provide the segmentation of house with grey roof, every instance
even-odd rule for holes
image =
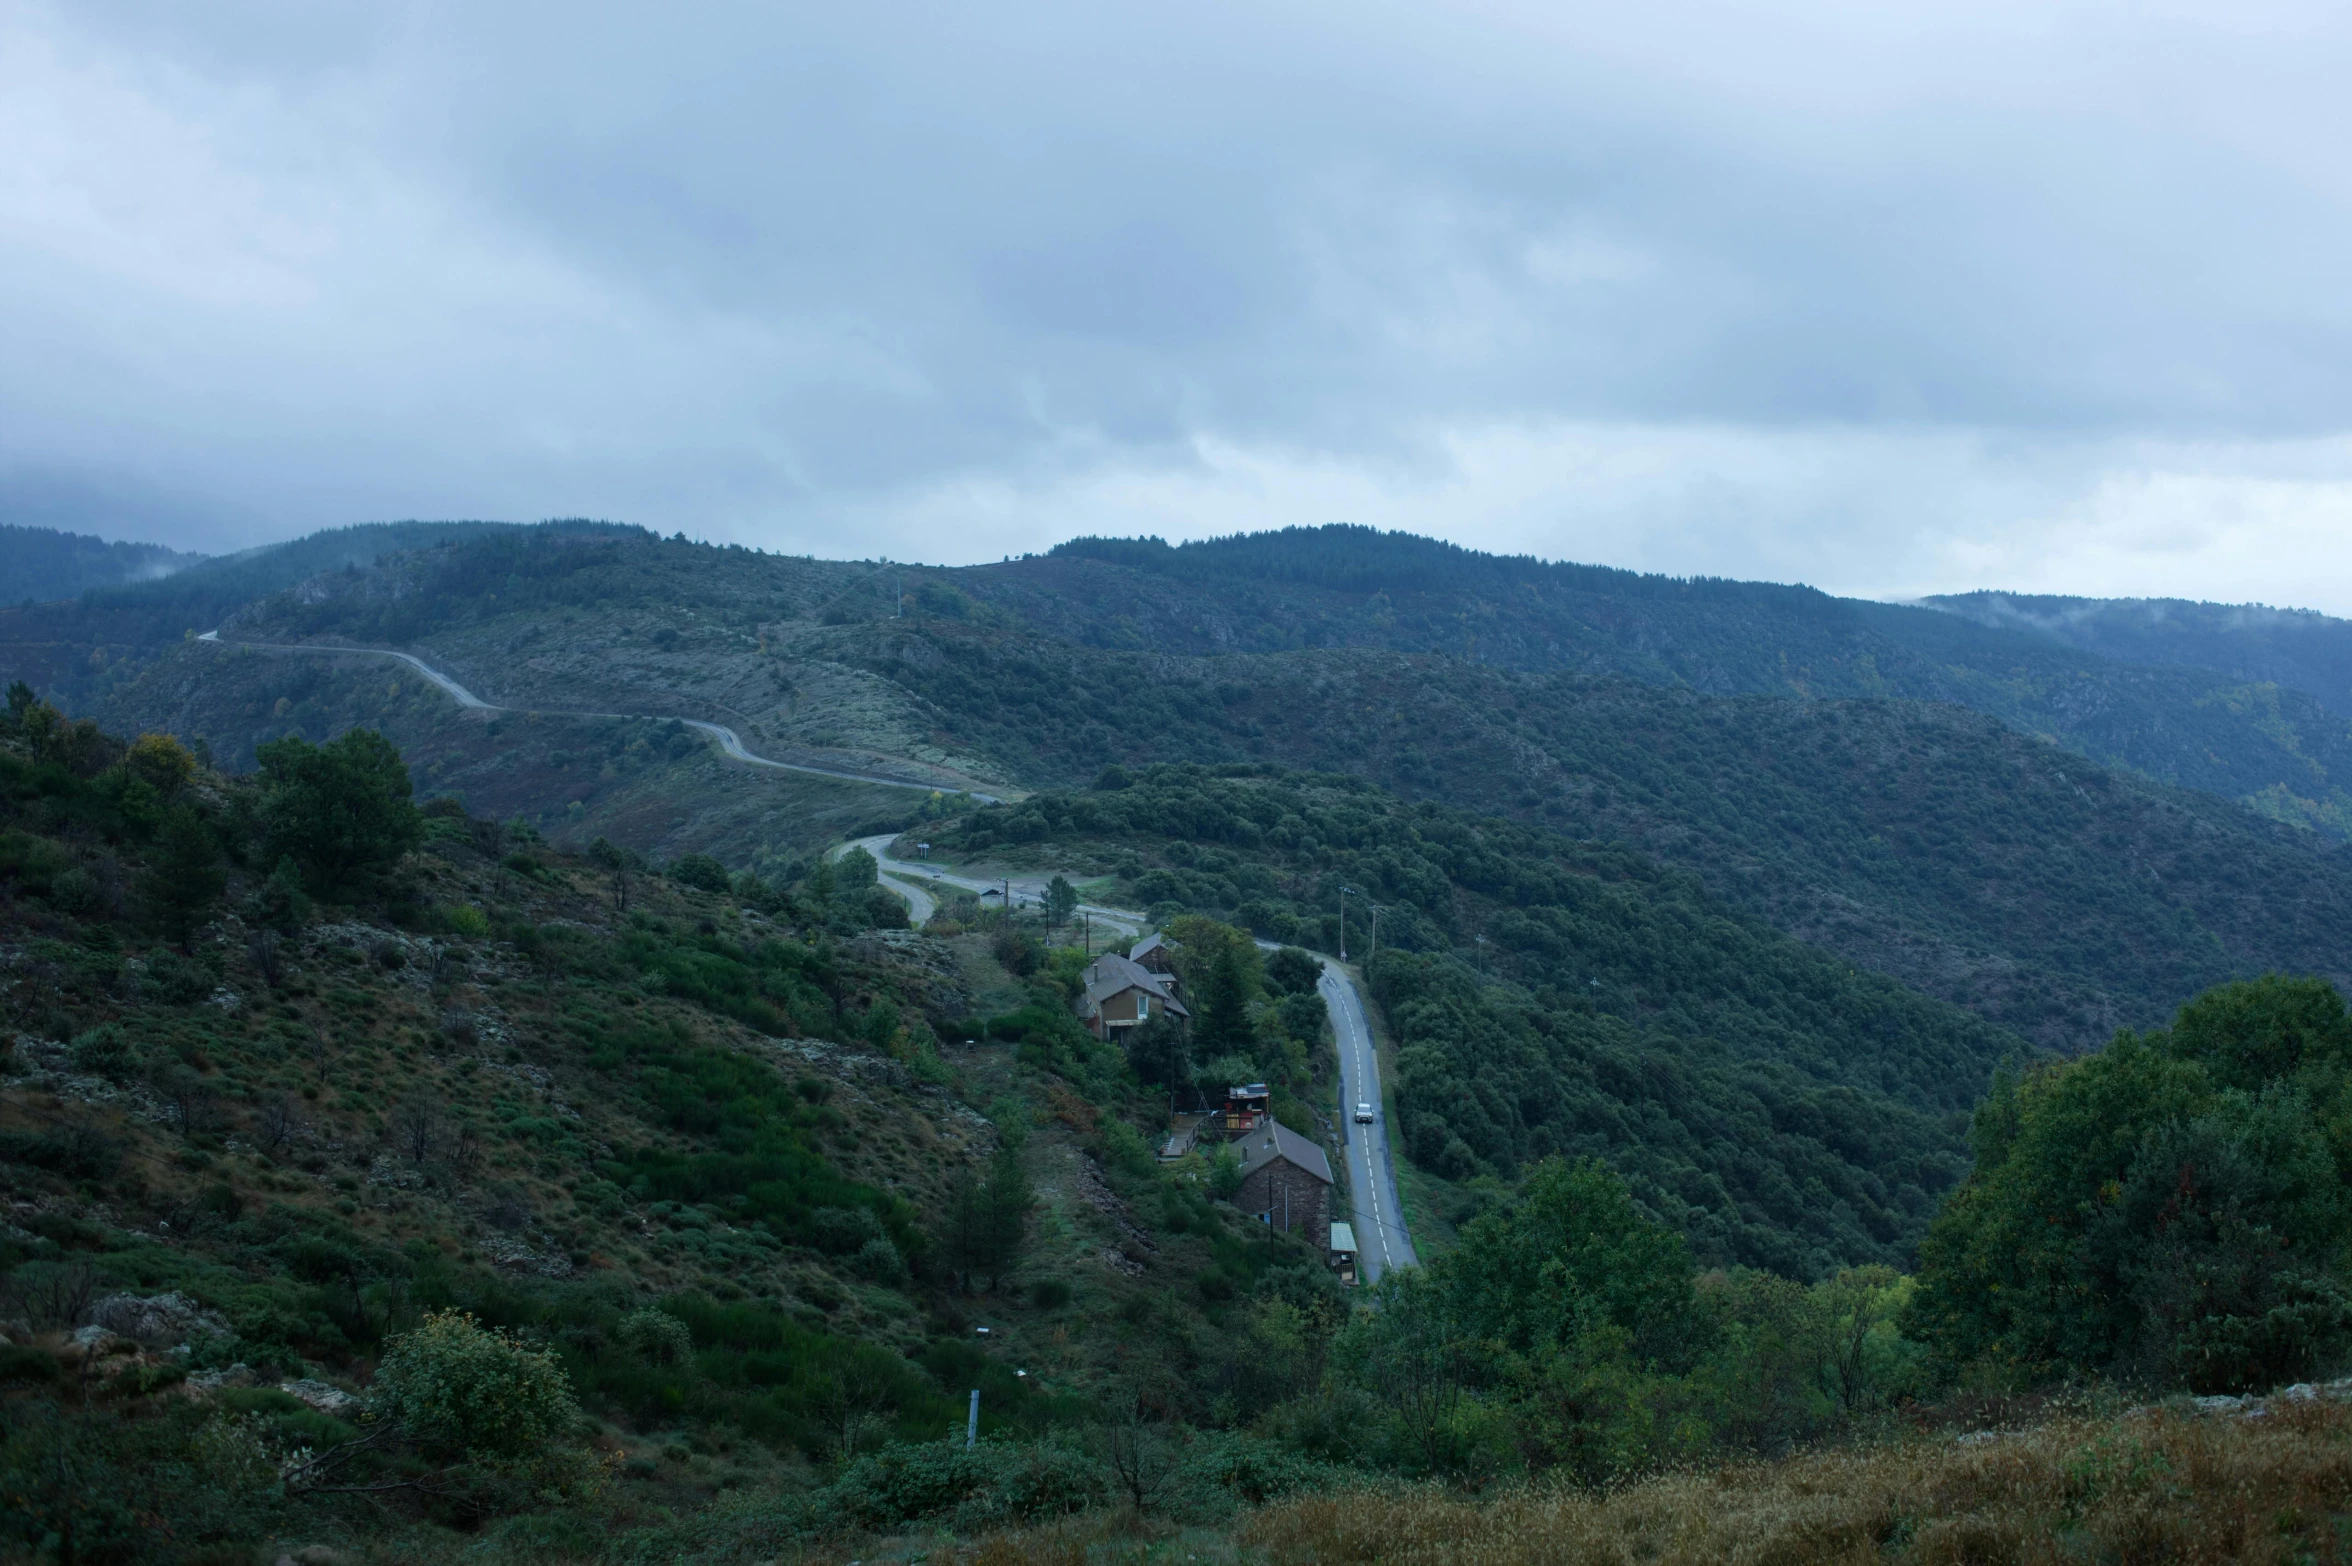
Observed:
[[[1241,1158],[1242,1177],[1233,1199],[1242,1211],[1281,1231],[1301,1234],[1319,1250],[1328,1250],[1331,1243],[1331,1197],[1334,1177],[1326,1154],[1318,1144],[1269,1118],[1233,1146]]]
[[[1183,1022],[1189,1021],[1189,1011],[1156,973],[1113,951],[1099,958],[1080,974],[1084,987],[1077,1003],[1081,1019],[1096,1038],[1110,1040],[1161,1015]]]
[[[1180,945],[1162,934],[1155,932],[1136,942],[1127,953],[1128,959],[1159,977],[1165,989],[1174,997],[1182,994],[1182,982],[1173,959],[1182,951]]]

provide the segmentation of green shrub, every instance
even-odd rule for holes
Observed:
[[[895,1286],[906,1281],[908,1271],[903,1256],[887,1238],[878,1235],[863,1244],[850,1260],[849,1265],[852,1271],[872,1282],[888,1286]]]
[[[616,1340],[625,1351],[644,1364],[655,1366],[679,1364],[689,1361],[693,1351],[692,1332],[682,1320],[656,1309],[646,1308],[631,1311],[621,1318],[615,1329]]]
[[[873,1212],[867,1208],[826,1206],[815,1209],[808,1215],[805,1232],[808,1242],[821,1250],[833,1255],[854,1255],[873,1239],[882,1237],[881,1225]]]
[[[671,863],[668,870],[670,878],[690,887],[716,894],[726,894],[731,888],[731,879],[724,865],[710,855],[695,853],[683,856]]]
[[[50,1382],[59,1379],[60,1369],[54,1356],[37,1348],[21,1345],[12,1345],[0,1349],[0,1383]]]
[[[204,1000],[218,985],[218,977],[203,965],[171,952],[157,952],[150,957],[141,984],[142,991],[149,998],[170,1005],[185,1005]]]
[[[118,1081],[126,1080],[136,1067],[136,1055],[124,1028],[110,1023],[97,1026],[77,1036],[70,1046],[69,1057],[76,1070]]]
[[[1011,1443],[990,1440],[971,1448],[932,1443],[894,1445],[853,1463],[832,1486],[811,1499],[810,1516],[819,1529],[849,1525],[884,1531],[935,1518],[962,1531],[1079,1512],[1108,1494],[1104,1474],[1091,1457],[1067,1442]]]
[[[567,1376],[552,1352],[479,1325],[470,1313],[447,1311],[429,1315],[417,1328],[392,1340],[369,1391],[370,1417],[396,1422],[429,1456],[514,1465],[542,1455],[542,1449],[570,1431],[578,1416]]]
[[[387,867],[422,839],[422,819],[412,802],[412,784],[398,749],[377,732],[354,728],[322,747],[292,735],[256,747],[263,797],[261,813],[272,851],[292,857],[316,890],[333,891]]]
[[[1321,964],[1311,953],[1294,946],[1284,946],[1265,961],[1264,974],[1268,987],[1279,993],[1308,994],[1313,993],[1320,979]]]
[[[65,1409],[36,1398],[14,1405],[0,1435],[0,1537],[17,1547],[0,1549],[11,1560],[59,1560],[86,1566],[156,1566],[251,1558],[251,1540],[268,1529],[280,1501],[276,1465],[252,1421],[219,1414],[195,1400],[168,1400],[149,1417],[127,1420],[110,1411]]]
[[[77,865],[61,871],[51,882],[48,889],[48,897],[51,903],[62,912],[75,915],[88,913],[96,908],[100,895],[97,881],[86,871]]]

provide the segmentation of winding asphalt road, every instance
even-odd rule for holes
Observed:
[[[1331,1016],[1341,1064],[1340,1119],[1348,1164],[1360,1279],[1368,1284],[1391,1269],[1418,1265],[1399,1199],[1379,1082],[1377,1054],[1367,1024],[1362,996],[1350,975],[1326,957],[1318,985]],[[840,846],[835,856],[860,845],[875,857],[881,877],[909,900],[912,921],[919,927],[936,910],[937,900],[925,887],[928,882],[977,892],[1003,887],[1004,879],[982,880],[960,876],[927,863],[896,860],[886,852],[894,836],[885,833]],[[446,674],[408,653],[387,649],[221,641],[217,630],[197,638],[205,643],[276,651],[388,657],[409,665],[466,709],[544,713],[554,716],[633,719],[643,715],[513,708],[486,702]],[[684,717],[678,721],[712,737],[729,758],[754,766],[927,793],[942,791],[937,785],[773,760],[748,751],[732,728]],[[1080,904],[1092,920],[1133,939],[1149,921],[1137,912]],[[1050,877],[1011,877],[1013,894],[1042,902]],[[1375,1118],[1369,1126],[1356,1124],[1352,1114],[1357,1103],[1371,1104]],[[966,797],[984,803],[1001,803],[995,796],[973,792]]]
[[[895,860],[886,850],[897,834],[882,834],[839,845],[831,854],[837,858],[854,847],[863,848],[877,860],[878,871],[893,888],[910,899],[912,920],[919,927],[937,907],[937,899],[924,889],[926,885],[948,886],[977,893],[1003,889],[1007,878],[975,878],[954,874],[928,862]],[[1095,922],[1134,940],[1149,921],[1139,913],[1082,903],[1078,907]],[[1016,901],[1043,902],[1051,876],[1013,876],[1009,878]]]
[[[1367,1022],[1363,997],[1352,976],[1335,961],[1324,957],[1318,987],[1331,1018],[1340,1061],[1340,1121],[1348,1170],[1360,1281],[1369,1284],[1390,1270],[1419,1265],[1405,1222],[1387,1134],[1387,1110],[1381,1094],[1377,1053]],[[937,900],[923,888],[929,883],[976,891],[1002,888],[1004,879],[985,880],[958,875],[928,863],[897,860],[886,851],[895,837],[885,834],[846,843],[833,851],[836,857],[860,846],[874,857],[884,882],[909,899],[912,920],[919,927],[937,907]],[[1096,921],[1134,938],[1149,922],[1143,914],[1082,903]],[[1015,876],[1011,882],[1016,897],[1042,901],[1048,878]],[[1369,1125],[1354,1122],[1354,1107],[1360,1103],[1372,1105],[1374,1119]]]
[[[484,701],[444,673],[405,652],[385,649],[248,642],[221,642],[218,630],[201,635],[197,640],[229,647],[246,647],[275,651],[387,657],[405,662],[454,699],[461,707],[486,711],[536,713],[552,716],[658,721],[638,714],[508,707]],[[712,737],[727,757],[753,766],[914,791],[952,793],[959,791],[946,786],[865,773],[778,761],[748,751],[735,731],[721,724],[690,718],[678,718],[680,723]],[[984,803],[1001,803],[996,796],[969,792],[968,798]]]

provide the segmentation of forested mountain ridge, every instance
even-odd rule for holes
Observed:
[[[1837,598],[1809,588],[1704,578],[1671,578],[1596,567],[1485,555],[1442,542],[1351,527],[1304,528],[1170,547],[1153,540],[1076,539],[1048,555],[957,573],[963,590],[1051,636],[1089,646],[1200,654],[1328,646],[1432,653],[1532,672],[1611,673],[1718,694],[1917,699],[1965,706],[2157,780],[2212,792],[2341,837],[2352,829],[2352,721],[2274,675],[2247,679],[2171,657],[2144,663],[2067,644],[2033,628],[1989,624],[1944,610]]]
[[[0,647],[18,671],[84,705],[191,631],[210,629],[310,576],[388,561],[382,572],[271,604],[253,624],[330,639],[433,642],[457,635],[484,667],[527,682],[508,654],[532,644],[541,661],[565,639],[533,614],[631,611],[642,634],[666,627],[683,639],[671,674],[745,646],[772,651],[771,632],[884,621],[977,624],[1086,648],[1190,656],[1340,647],[1430,654],[1528,672],[1608,673],[1716,694],[1915,699],[1965,706],[2147,777],[2213,793],[2338,837],[2352,835],[2352,721],[2325,704],[2343,691],[2328,620],[2293,616],[2254,642],[2122,635],[2123,607],[2102,609],[2096,646],[2079,627],[2061,640],[2044,611],[1995,613],[1981,605],[1901,606],[1842,599],[1797,586],[1666,577],[1481,554],[1431,540],[1352,527],[1303,528],[1171,548],[1154,540],[1077,539],[1046,555],[966,569],[804,560],[662,539],[639,529],[570,522],[526,529],[483,524],[398,524],[331,532],[78,604],[0,611]],[[558,671],[575,687],[586,670]]]
[[[205,558],[149,543],[114,541],[42,527],[0,524],[0,582],[9,601],[29,603],[68,599],[89,590],[159,578],[195,564]]]
[[[1531,567],[1409,539],[1372,539],[1346,602],[1294,577],[1344,559],[1352,534],[1273,535],[1257,584],[1071,555],[963,570],[795,560],[618,530],[507,530],[312,578],[229,613],[230,638],[410,646],[497,701],[564,711],[668,713],[729,723],[763,754],[1006,792],[1083,783],[1109,762],[1265,760],[1366,775],[1410,796],[1505,813],[1582,836],[1622,840],[1701,875],[1715,896],[1852,961],[1969,1008],[2049,1048],[2076,1049],[2161,1017],[2204,984],[2274,968],[2342,975],[2347,949],[2347,859],[2322,836],[2269,824],[2223,801],[2146,782],[1957,707],[1887,698],[1705,694],[1687,680],[1534,671],[1451,655],[1330,647],[1193,656],[1090,645],[1113,610],[1191,615],[1210,646],[1220,619],[1248,609],[1267,636],[1318,602],[1378,630],[1365,606],[1419,570],[1435,586],[1493,584]],[[612,834],[670,854],[702,846],[749,864],[918,801],[743,775],[674,723],[463,717],[436,692],[381,661],[273,657],[202,643],[130,667],[102,709],[117,726],[209,735],[224,762],[279,734],[359,722],[384,726],[417,758],[420,780],[563,834]],[[1735,652],[1706,595],[1788,621],[1791,602],[1834,617],[1858,608],[1803,591],[1543,567],[1549,581],[1624,580],[1627,604],[1665,604]],[[1041,592],[1068,572],[1124,573],[1098,590]],[[1964,639],[1996,637],[1945,613],[1906,610]],[[2188,709],[2199,722],[2240,723],[2224,704]]]
[[[103,702],[107,692],[183,640],[217,628],[243,607],[334,572],[356,572],[388,557],[522,530],[517,525],[487,522],[397,522],[329,529],[287,542],[196,562],[159,579],[92,587],[70,602],[0,604],[0,659],[11,678],[22,678],[85,709]],[[554,522],[531,529],[535,537],[555,539],[605,532],[643,533],[592,522]]]
[[[1929,597],[1922,602],[1989,626],[2035,633],[2101,656],[2141,665],[2197,667],[2241,681],[2274,683],[2311,694],[2339,714],[2352,714],[2352,622],[2308,610],[2169,599],[2101,599],[1987,592]]]
[[[1615,678],[1520,674],[1443,659],[1354,652],[1311,652],[1184,661],[1070,650],[999,632],[893,627],[872,639],[868,666],[929,700],[934,720],[965,749],[1027,752],[1060,778],[1085,778],[1106,761],[1267,761],[1359,773],[1412,796],[1509,815],[1585,838],[1625,842],[1700,875],[1717,896],[1862,965],[1971,1008],[2050,1048],[2084,1048],[2122,1026],[2150,1026],[2205,985],[2274,968],[2343,975],[2352,946],[2352,851],[2220,801],[2120,773],[1961,709],[1922,703],[1721,698]]]

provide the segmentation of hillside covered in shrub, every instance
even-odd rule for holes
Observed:
[[[643,1539],[644,1558],[673,1558],[653,1534],[738,1492],[764,1495],[781,1538],[941,1504],[886,1454],[960,1428],[975,1387],[987,1436],[1079,1443],[1002,1475],[1004,1509],[1099,1494],[1106,1480],[1080,1438],[1124,1392],[1212,1434],[1247,1419],[1264,1393],[1241,1379],[1269,1331],[1328,1335],[1338,1291],[1321,1257],[1210,1200],[1203,1171],[1157,1169],[1140,1132],[1161,1100],[1070,1017],[1079,960],[1024,930],[920,937],[861,855],[764,880],[693,855],[659,868],[608,842],[579,857],[438,797],[416,804],[402,758],[372,731],[265,745],[254,776],[221,775],[161,735],[126,744],[17,690],[0,720],[0,1276],[0,1537],[7,1551],[102,1561],[240,1558],[261,1539],[395,1540],[428,1558],[481,1538]],[[1199,1493],[1233,1501],[1204,1447]],[[970,1473],[936,1476],[964,1504]]]

